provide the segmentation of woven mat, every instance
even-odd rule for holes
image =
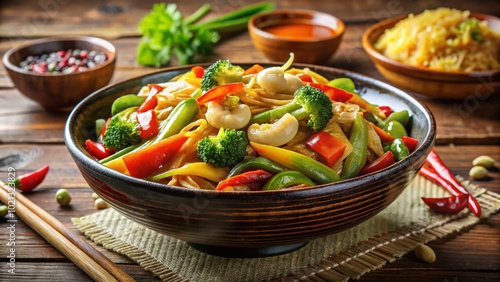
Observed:
[[[228,258],[209,255],[195,250],[182,241],[158,233],[131,221],[110,208],[81,218],[74,218],[73,222],[87,237],[106,248],[127,256],[165,281],[215,281],[220,282],[251,281],[346,281],[350,279],[357,279],[367,272],[375,270],[413,250],[416,245],[440,238],[478,223],[480,219],[471,214],[467,209],[455,215],[443,215],[434,213],[420,200],[420,196],[435,197],[444,197],[448,194],[441,188],[420,176],[417,177],[396,201],[383,211],[360,225],[340,233],[313,240],[304,247],[291,253],[263,258]],[[487,218],[500,210],[500,195],[479,187],[467,181],[462,181],[469,191],[476,196],[482,208],[482,219]]]

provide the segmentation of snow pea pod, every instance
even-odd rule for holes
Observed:
[[[398,138],[394,140],[390,147],[390,149],[394,155],[395,159],[398,161],[399,161],[407,157],[410,153],[409,149],[406,146],[404,142],[401,138]]]
[[[341,179],[346,179],[354,177],[358,175],[360,171],[366,163],[367,156],[368,140],[368,129],[363,117],[360,115],[356,115],[353,125],[349,141],[350,141],[354,148],[353,152],[348,155],[343,165],[342,170],[340,175]]]
[[[399,121],[393,120],[385,124],[384,128],[383,129],[395,138],[400,138],[404,136],[408,136],[408,134],[405,128]]]
[[[407,126],[410,118],[409,112],[406,110],[401,110],[403,111],[394,112],[391,114],[389,116],[385,121],[385,123],[389,123],[391,121],[396,121],[400,122],[405,128]]]
[[[304,184],[310,186],[312,186],[316,184],[309,178],[303,174],[297,171],[290,170],[288,171],[279,172],[267,181],[262,190],[280,190],[284,188]]]
[[[246,159],[235,165],[230,171],[227,176],[228,178],[241,173],[252,170],[261,169],[273,173],[277,173],[282,172],[288,170],[288,168],[276,162],[264,157],[259,156],[259,157],[252,158]]]
[[[115,100],[112,105],[111,110],[111,116],[113,116],[121,111],[130,107],[139,106],[143,103],[146,98],[135,94],[130,94],[119,97]]]

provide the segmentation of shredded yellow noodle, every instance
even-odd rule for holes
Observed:
[[[407,18],[399,22],[392,28],[385,31],[375,44],[375,48],[379,50],[387,57],[410,65],[426,67],[432,69],[450,71],[478,71],[500,69],[500,31],[491,30],[486,21],[480,21],[470,17],[470,12],[447,8],[439,8],[434,10],[427,10],[417,15],[410,14]]]

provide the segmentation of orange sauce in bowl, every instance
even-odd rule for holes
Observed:
[[[332,29],[325,26],[308,23],[283,23],[279,24],[273,25],[263,28],[264,31],[278,36],[290,39],[294,39],[305,40],[327,38],[335,35],[335,31]]]

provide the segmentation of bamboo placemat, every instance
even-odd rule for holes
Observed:
[[[74,218],[73,223],[89,238],[108,249],[126,255],[165,281],[201,281],[205,282],[264,281],[345,281],[352,279],[357,279],[367,272],[375,270],[413,250],[416,245],[440,238],[478,223],[480,219],[476,217],[467,210],[455,215],[443,215],[434,213],[420,200],[420,196],[435,197],[448,196],[444,190],[421,176],[417,177],[396,201],[383,211],[360,225],[345,231],[311,241],[304,247],[291,253],[263,258],[228,258],[209,255],[192,249],[186,243],[151,230],[124,217],[111,208],[80,218]],[[467,181],[462,181],[469,191],[476,196],[482,208],[482,218],[486,218],[500,210],[500,195],[477,186]]]

